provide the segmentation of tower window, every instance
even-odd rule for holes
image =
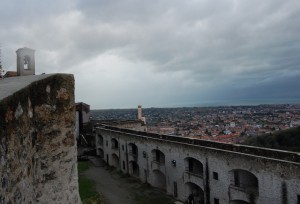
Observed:
[[[214,204],[219,204],[219,199],[215,198],[214,199]]]

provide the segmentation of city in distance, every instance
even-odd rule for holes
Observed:
[[[300,126],[300,104],[278,104],[226,106],[194,107],[164,108],[143,108],[143,115],[146,119],[146,126],[148,132],[201,139],[229,143],[242,143],[246,142],[250,139],[260,136],[270,135],[279,133],[290,134],[284,132],[291,130]],[[134,120],[137,118],[137,109],[107,109],[105,110],[92,110],[92,118],[96,120],[119,120],[117,121]],[[292,145],[299,146],[291,149],[284,147],[282,149],[297,151],[300,149],[300,136],[296,136],[295,140]],[[268,147],[280,148],[280,144],[271,145],[271,141]],[[278,139],[280,136],[273,136]],[[251,145],[256,145],[252,141]]]

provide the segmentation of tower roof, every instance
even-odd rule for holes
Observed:
[[[22,47],[24,48],[20,48],[16,51],[17,53],[21,51],[26,51],[24,50],[28,51],[35,52],[35,50],[27,47]]]

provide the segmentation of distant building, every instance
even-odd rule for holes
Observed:
[[[4,78],[15,77],[17,76],[17,72],[15,71],[7,71],[4,76]]]
[[[226,129],[224,132],[225,135],[228,135],[232,133],[231,130]]]
[[[230,127],[235,127],[236,126],[235,122],[230,122]]]
[[[138,105],[137,114],[137,120],[94,120],[92,121],[93,125],[94,128],[100,125],[111,126],[121,128],[129,129],[139,131],[147,131],[146,120],[146,118],[142,116],[142,106],[140,105]]]
[[[136,120],[94,120],[92,121],[94,125],[92,126],[96,127],[100,125],[104,125],[116,127],[121,128],[134,130],[139,131],[146,131],[146,128],[143,122],[144,121]]]
[[[18,76],[35,75],[35,58],[34,53],[35,55],[35,50],[25,47],[24,48],[20,48],[16,51],[17,57],[16,64],[17,62],[17,71],[8,71],[4,74],[3,78],[15,77]]]
[[[78,102],[77,104],[76,102],[76,111],[79,115],[79,119],[80,125],[82,125],[88,123],[90,120],[90,105],[87,104],[82,102]]]
[[[138,114],[137,119],[140,120],[142,119],[142,106],[140,105],[138,105]]]
[[[146,118],[142,116],[142,106],[140,105],[138,105],[138,113],[137,118],[139,121],[143,121],[144,124],[146,124]]]
[[[91,130],[92,130],[90,122],[90,105],[87,104],[82,102],[78,102],[80,103],[76,103],[76,137],[79,141],[80,144],[86,143],[90,143],[87,141],[91,139],[87,139],[92,136],[92,134]],[[83,140],[85,141],[82,141]]]

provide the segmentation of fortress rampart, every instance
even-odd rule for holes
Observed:
[[[0,196],[0,204],[15,203],[15,204],[26,203],[81,203],[78,192],[77,171],[77,152],[75,134],[74,80],[73,75],[61,74],[54,74],[52,75],[26,76],[7,78],[0,80],[0,177],[1,181]]]
[[[261,148],[239,145],[219,143],[215,142],[149,133],[107,126],[100,126],[96,128],[96,136],[97,154],[105,160],[110,165],[115,167],[123,172],[138,178],[142,181],[164,190],[169,194],[183,201],[187,200],[188,196],[192,194],[196,203],[209,203],[213,204],[222,203],[238,204],[253,203],[270,203],[279,204],[296,203],[300,201],[300,153]]]

